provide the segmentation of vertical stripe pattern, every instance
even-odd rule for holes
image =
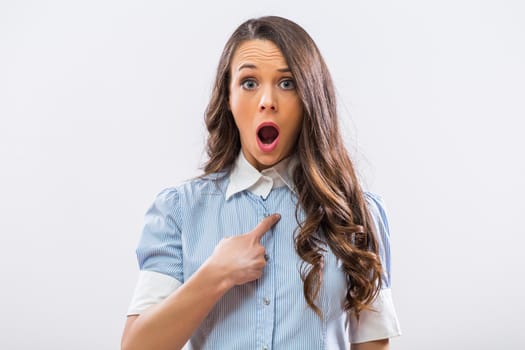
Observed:
[[[190,181],[179,186],[161,191],[146,214],[142,238],[137,249],[137,256],[141,270],[153,271],[168,275],[183,283],[193,274],[212,253],[215,246],[223,237],[239,235],[251,230],[266,216],[278,212],[282,218],[261,240],[269,259],[263,275],[259,280],[235,287],[228,291],[215,306],[191,338],[189,344],[191,349],[338,349],[349,349],[349,318],[343,311],[344,298],[346,290],[346,279],[340,264],[330,250],[326,253],[322,287],[318,304],[321,308],[324,316],[322,320],[306,305],[300,273],[301,261],[295,251],[293,236],[298,227],[295,215],[297,196],[286,186],[274,188],[265,199],[247,190],[236,193],[226,200],[225,195],[229,177],[218,174]],[[390,259],[388,225],[385,212],[379,197],[366,193],[366,198],[379,235],[380,253],[384,266],[384,287],[390,287]],[[304,219],[304,213],[300,211],[300,220]]]

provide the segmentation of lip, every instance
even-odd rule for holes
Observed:
[[[256,137],[257,143],[260,149],[264,152],[270,152],[274,150],[277,146],[280,138],[280,130],[277,124],[273,122],[264,122],[260,124],[259,125],[256,130]],[[260,140],[258,135],[261,128],[262,128],[266,126],[271,126],[275,128],[278,132],[279,134],[271,144],[265,144]]]

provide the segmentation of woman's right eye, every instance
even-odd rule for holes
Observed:
[[[247,79],[242,81],[241,85],[244,89],[251,90],[257,87],[257,84],[255,80],[251,79]]]

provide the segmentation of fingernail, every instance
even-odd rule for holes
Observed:
[[[281,215],[277,213],[273,215],[278,219],[282,218],[281,217]]]

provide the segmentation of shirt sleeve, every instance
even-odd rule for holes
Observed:
[[[392,297],[390,268],[391,264],[390,253],[390,234],[387,216],[384,204],[381,198],[377,195],[365,192],[365,198],[376,229],[379,249],[379,255],[383,266],[382,281],[382,287],[373,303],[370,310],[365,310],[361,312],[359,321],[353,316],[350,317],[350,327],[349,327],[351,343],[358,343],[394,337],[401,335],[401,330],[394,306]]]
[[[183,282],[182,245],[180,223],[181,216],[178,191],[171,187],[159,193],[145,215],[143,230],[136,253],[140,270],[138,281],[128,310],[127,315],[133,315],[140,314],[149,307],[158,303],[175,291]]]

